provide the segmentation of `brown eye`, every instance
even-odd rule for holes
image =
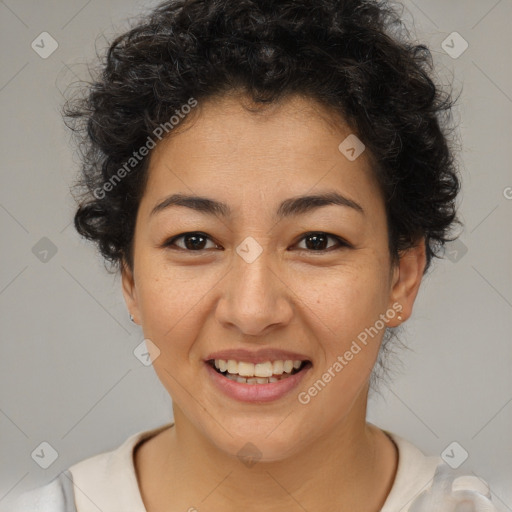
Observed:
[[[337,243],[337,247],[347,247],[350,245],[339,237],[322,232],[313,232],[309,233],[302,237],[301,242],[305,240],[305,249],[309,251],[318,252],[330,250],[333,246],[328,247],[327,244],[329,239],[335,240]]]
[[[211,241],[209,237],[205,234],[200,232],[191,232],[189,233],[185,233],[172,238],[163,245],[166,247],[173,248],[177,248],[182,250],[191,251],[199,251],[208,249],[206,248],[207,241]],[[183,239],[183,246],[176,244],[176,241],[182,239]],[[213,248],[218,247],[217,245],[212,242],[214,246]]]

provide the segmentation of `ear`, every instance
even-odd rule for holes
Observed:
[[[123,294],[129,313],[133,316],[134,322],[140,325],[140,320],[139,322],[140,314],[138,304],[137,294],[134,279],[133,271],[129,267],[127,263],[123,259],[121,271],[122,289]]]
[[[421,284],[426,263],[426,252],[425,241],[422,237],[416,245],[402,252],[399,256],[399,261],[395,266],[393,270],[392,284],[389,307],[399,312],[397,316],[388,322],[390,327],[395,327],[406,320],[411,316],[414,302]],[[401,320],[398,320],[398,315],[402,316]]]

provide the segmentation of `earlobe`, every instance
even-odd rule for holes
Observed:
[[[400,255],[399,261],[394,270],[393,280],[389,307],[393,307],[393,303],[396,310],[400,304],[399,318],[398,316],[388,324],[391,327],[395,327],[410,317],[412,313],[413,305],[419,290],[421,284],[426,263],[426,249],[424,239],[421,239],[415,246],[403,251]]]
[[[122,265],[121,273],[122,289],[123,295],[130,315],[130,319],[135,323],[139,323],[138,319],[139,317],[138,304],[136,290],[133,273],[127,264],[123,260]]]

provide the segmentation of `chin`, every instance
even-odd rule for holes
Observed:
[[[249,467],[257,462],[278,462],[292,457],[303,449],[305,444],[298,431],[294,432],[290,432],[289,427],[280,431],[280,426],[276,428],[275,423],[269,428],[251,428],[250,424],[239,430],[228,430],[232,435],[221,429],[212,440],[218,449],[238,459]]]

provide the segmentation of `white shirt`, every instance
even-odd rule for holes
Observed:
[[[174,423],[169,423],[154,429],[140,432],[129,437],[116,449],[96,455],[76,463],[49,483],[21,495],[12,502],[0,505],[0,512],[99,512],[146,512],[138,485],[133,456],[135,447],[143,441],[170,427]],[[474,512],[496,512],[496,508],[492,505],[487,484],[475,476],[464,476],[448,467],[440,457],[425,455],[415,446],[399,436],[385,431],[398,447],[398,468],[392,488],[380,512],[453,512],[461,503],[472,504]]]

